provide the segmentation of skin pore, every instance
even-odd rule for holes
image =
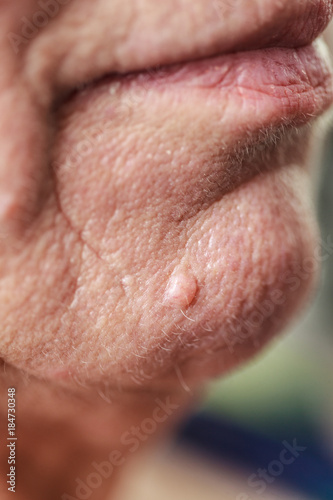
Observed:
[[[175,407],[157,426],[154,437],[174,426],[195,401],[204,381],[227,371],[253,356],[276,334],[305,303],[317,279],[316,265],[307,271],[317,248],[317,229],[312,207],[311,148],[316,139],[314,119],[329,107],[332,95],[331,76],[323,46],[310,45],[331,19],[332,3],[297,0],[234,0],[175,0],[157,4],[152,0],[76,0],[55,2],[45,11],[43,2],[19,0],[0,3],[1,13],[0,139],[1,143],[0,186],[0,349],[2,364],[1,408],[6,408],[8,387],[17,387],[19,455],[17,499],[61,498],[62,493],[75,496],[76,477],[85,478],[91,471],[91,462],[105,460],[113,449],[131,454],[121,438],[168,402]],[[119,467],[110,481],[105,481],[89,498],[102,500],[126,467]],[[1,450],[1,469],[7,472],[7,450]],[[144,446],[148,432],[137,438]],[[5,435],[7,413],[1,415]],[[47,12],[38,22],[38,11]],[[5,486],[0,498],[8,498]]]

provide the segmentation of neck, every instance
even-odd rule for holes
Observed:
[[[13,483],[17,500],[78,500],[84,498],[91,500],[105,500],[110,498],[120,479],[126,472],[127,464],[144,450],[147,444],[165,433],[170,432],[188,409],[190,402],[189,394],[149,392],[113,394],[107,396],[96,391],[86,392],[75,392],[52,386],[48,383],[29,379],[8,367],[0,381],[1,401],[0,421],[2,442],[12,444],[12,449],[3,444],[0,451],[0,471],[3,477],[10,479],[7,474],[12,473],[13,482],[0,485],[0,495],[3,500],[11,499],[13,491],[8,490]],[[8,405],[16,408],[8,421]],[[15,398],[11,397],[14,392],[8,392],[8,388],[15,388]],[[15,424],[14,434],[10,436],[9,431]],[[8,397],[16,401],[8,404]]]

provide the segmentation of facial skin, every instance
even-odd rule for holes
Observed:
[[[89,399],[106,388],[114,396],[120,388],[130,408],[138,403],[134,394],[165,391],[185,400],[184,387],[199,388],[205,379],[221,374],[252,356],[289,321],[308,297],[316,279],[317,230],[312,211],[311,148],[314,138],[314,119],[328,109],[332,99],[331,78],[325,48],[309,45],[323,30],[331,17],[332,3],[276,0],[228,1],[181,0],[157,3],[152,0],[107,0],[58,2],[59,11],[29,39],[23,36],[24,17],[31,20],[42,4],[19,0],[1,4],[1,54],[3,71],[0,81],[0,124],[1,158],[0,227],[2,235],[0,259],[0,354],[9,371],[31,377],[39,387],[63,387]]]

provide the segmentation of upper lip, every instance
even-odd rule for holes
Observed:
[[[241,35],[234,45],[233,50],[254,49],[276,47],[281,47],[296,48],[310,44],[313,41],[323,32],[332,18],[333,14],[333,0],[301,0],[297,1],[283,0],[283,2],[267,2],[267,5],[272,4],[272,7],[267,9],[267,15],[263,14],[263,17],[258,27],[254,27],[253,32],[246,33],[244,40]]]
[[[129,67],[119,68],[119,73],[126,73],[134,71],[140,71],[154,67],[180,63],[236,52],[275,47],[297,48],[308,45],[314,41],[326,28],[333,16],[333,0],[255,0],[246,4],[243,0],[232,0],[233,4],[228,10],[233,14],[230,18],[222,15],[216,24],[208,25],[204,23],[198,26],[196,38],[190,40],[185,44],[180,44],[178,39],[174,40],[174,44],[167,52],[153,51],[139,58],[140,63],[134,63]],[[223,1],[219,3],[223,5]]]
[[[206,3],[201,18],[192,20],[190,15],[187,30],[172,30],[174,19],[169,19],[170,31],[166,20],[166,36],[159,37],[158,28],[151,27],[136,34],[128,34],[129,41],[124,50],[128,57],[117,58],[110,64],[106,63],[92,73],[82,74],[78,80],[74,77],[68,82],[59,77],[56,87],[62,99],[78,87],[95,85],[108,76],[116,74],[120,75],[136,72],[148,71],[155,68],[184,63],[195,60],[201,60],[231,53],[259,49],[276,47],[297,48],[311,44],[326,28],[333,16],[333,0],[209,0],[201,0]],[[218,16],[217,9],[222,9]],[[223,5],[229,7],[224,10]]]

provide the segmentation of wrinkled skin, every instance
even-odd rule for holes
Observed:
[[[283,23],[298,12],[302,1],[240,1],[174,0],[157,4],[152,0],[73,0],[60,7],[58,14],[27,41],[7,36],[21,33],[23,15],[30,19],[39,7],[33,0],[2,2],[0,20],[2,73],[0,79],[0,129],[1,153],[0,230],[2,235],[0,254],[0,354],[6,368],[3,387],[13,384],[19,387],[28,376],[28,386],[20,394],[23,416],[20,429],[23,450],[40,431],[40,421],[76,431],[69,446],[46,441],[45,449],[59,450],[57,458],[38,486],[30,486],[27,477],[41,468],[38,458],[21,482],[32,499],[51,497],[47,488],[57,483],[54,499],[65,491],[74,491],[72,478],[84,472],[94,457],[108,453],[122,431],[151,413],[156,395],[168,394],[185,407],[203,381],[226,371],[252,356],[283,327],[309,296],[316,279],[316,264],[303,268],[315,256],[317,231],[312,212],[311,147],[313,132],[309,124],[295,132],[293,120],[275,119],[276,107],[259,105],[255,87],[250,89],[253,108],[243,110],[242,83],[221,90],[217,107],[209,89],[188,88],[161,82],[154,87],[154,73],[145,87],[135,80],[124,83],[123,77],[102,78],[107,74],[124,73],[243,49],[243,43],[254,49],[265,39],[267,46],[283,45],[282,41],[272,39],[272,23]],[[61,466],[74,450],[80,449],[84,457],[71,474]],[[329,8],[323,15],[323,28],[329,17]],[[104,498],[104,489],[98,490],[96,498]],[[304,44],[300,27],[299,46]]]

